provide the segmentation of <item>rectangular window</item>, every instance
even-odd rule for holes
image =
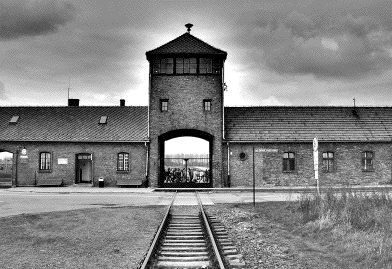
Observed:
[[[129,153],[120,153],[118,154],[117,165],[117,171],[129,171]]]
[[[200,58],[199,73],[202,74],[208,74],[212,73],[212,59],[208,58]]]
[[[84,154],[85,153],[81,154],[78,154],[78,159],[81,160],[91,160],[92,158],[92,154],[87,154],[89,153]]]
[[[19,116],[12,116],[11,121],[10,119],[9,124],[17,124],[19,119]]]
[[[196,74],[197,72],[197,59],[195,58],[176,58],[176,74]]]
[[[213,59],[212,68],[213,75],[214,74],[220,74],[221,72],[221,60],[217,59]]]
[[[99,123],[100,124],[107,124],[107,116],[101,116]]]
[[[41,152],[40,155],[40,165],[39,169],[42,171],[50,171],[51,169],[51,153],[47,152]]]
[[[373,171],[374,169],[373,158],[374,160],[374,152],[370,151],[366,151],[362,152],[362,169],[365,171]]]
[[[172,58],[155,58],[153,62],[153,73],[156,74],[173,74],[174,70],[174,59]]]
[[[161,105],[160,103],[161,109],[161,111],[168,111],[168,99],[161,99]]]
[[[204,111],[211,111],[211,100],[203,100]]]
[[[291,152],[285,152],[283,155],[283,171],[295,171],[295,153]]]
[[[326,172],[333,172],[335,168],[334,165],[334,153],[332,152],[323,152],[323,171]]]

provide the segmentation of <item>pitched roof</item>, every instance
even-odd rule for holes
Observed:
[[[147,59],[150,59],[151,56],[161,55],[182,54],[192,54],[213,55],[222,56],[225,60],[227,56],[227,52],[221,50],[210,45],[199,39],[187,32],[173,40],[155,49],[146,52]]]
[[[32,141],[87,142],[127,142],[148,141],[147,120],[147,107],[118,106],[114,107],[96,107],[98,106],[84,107],[0,107],[0,141]],[[19,121],[15,124],[9,123],[13,116],[19,116]],[[99,124],[101,116],[107,116],[107,124]]]
[[[225,107],[225,122],[226,140],[231,141],[290,142],[302,141],[311,142],[314,137],[318,137],[320,141],[392,141],[392,107],[356,107],[355,110],[351,107]]]

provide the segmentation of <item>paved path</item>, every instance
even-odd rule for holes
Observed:
[[[136,192],[137,189],[125,191],[122,189],[117,189],[123,191],[109,192],[104,192],[97,188],[90,192],[86,192],[81,189],[73,191],[64,191],[63,187],[59,193],[59,189],[53,188],[34,189],[34,190],[14,188],[15,189],[0,189],[0,217],[21,214],[30,214],[55,211],[72,210],[84,208],[91,208],[117,206],[165,206],[171,203],[174,192],[156,192],[148,191]],[[252,193],[246,192],[233,192],[225,193],[203,192],[199,194],[204,205],[212,205],[215,203],[248,203],[253,201],[253,197]],[[294,196],[286,193],[256,193],[256,202],[271,201],[283,201],[294,198]],[[176,205],[197,205],[197,201],[193,192],[177,193]]]
[[[80,187],[48,187],[44,188],[34,187],[17,187],[19,188],[0,189],[0,217],[26,213],[27,214],[56,211],[115,206],[166,206],[171,202],[174,192],[157,192],[149,188],[102,188]],[[253,203],[253,193],[250,191],[239,191],[234,189],[230,189],[225,192],[221,190],[217,191],[204,192],[200,192],[200,197],[204,205],[211,205],[219,203]],[[276,189],[272,192],[255,192],[255,202],[280,201],[293,201],[298,199],[302,193],[301,191],[281,192]],[[179,192],[177,195],[176,205],[197,205],[195,196],[193,192]]]

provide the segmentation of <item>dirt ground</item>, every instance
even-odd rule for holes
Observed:
[[[4,269],[13,269],[22,268],[26,269],[43,268],[137,268],[138,263],[142,260],[161,220],[166,207],[115,207],[109,205],[105,208],[87,209],[35,214],[25,214],[0,218],[0,229],[1,233],[0,248],[0,267]]]

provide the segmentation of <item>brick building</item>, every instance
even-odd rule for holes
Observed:
[[[71,185],[86,182],[97,186],[100,178],[104,180],[106,186],[129,185],[160,187],[198,187],[251,186],[254,178],[257,186],[309,186],[315,184],[312,140],[317,136],[319,143],[318,160],[320,169],[319,176],[322,185],[391,183],[392,173],[392,107],[224,107],[224,64],[228,53],[210,45],[190,34],[191,25],[187,24],[188,31],[174,40],[146,53],[146,57],[149,62],[149,105],[145,107],[125,106],[123,99],[119,106],[103,107],[81,107],[71,99],[68,107],[0,107],[0,151],[13,153],[12,171],[6,179],[0,177],[0,182],[15,186],[56,185]],[[204,167],[190,165],[192,157],[182,157],[186,167],[172,167],[166,162],[165,141],[183,136],[200,138],[208,142],[208,156]]]

